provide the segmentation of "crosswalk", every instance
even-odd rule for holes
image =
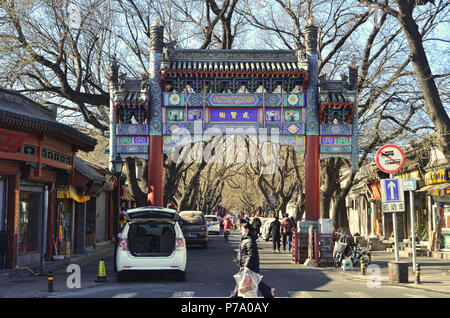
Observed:
[[[132,298],[136,296],[138,294],[136,293],[122,293],[118,294],[112,297],[113,298]]]
[[[352,299],[357,298],[374,298],[374,296],[361,291],[344,291],[338,294],[333,293],[329,293],[324,291],[318,290],[313,291],[287,291],[288,298],[325,298],[327,297],[348,298]],[[195,291],[177,291],[173,292],[170,298],[193,298],[197,295]],[[113,296],[112,298],[133,298],[139,295],[136,293],[129,292],[131,293],[120,293]],[[401,296],[403,298],[430,298],[421,294],[406,293]],[[201,295],[196,297],[202,297]]]

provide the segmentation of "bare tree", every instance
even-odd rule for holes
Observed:
[[[393,17],[400,22],[402,30],[408,42],[410,49],[409,56],[420,84],[425,102],[425,109],[429,117],[433,123],[438,134],[438,147],[449,160],[450,158],[450,118],[441,101],[440,94],[433,75],[431,69],[423,43],[425,34],[435,27],[437,22],[442,19],[447,19],[449,12],[449,5],[448,1],[428,1],[406,0],[396,0],[397,11],[393,5],[389,5],[387,1],[379,1],[361,0],[360,2],[369,6],[375,6],[381,9],[384,13]],[[425,12],[417,15],[414,12],[417,6],[423,6],[432,2],[434,6]],[[425,21],[420,21],[424,14],[426,17]],[[419,31],[419,23],[423,24]]]

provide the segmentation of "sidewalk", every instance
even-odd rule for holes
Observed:
[[[409,263],[408,270],[408,283],[394,283],[389,280],[388,263],[395,260],[395,257],[393,253],[385,251],[374,251],[372,254],[372,265],[377,265],[369,270],[367,270],[367,275],[362,275],[360,268],[356,268],[351,271],[343,271],[339,269],[335,270],[348,279],[361,280],[365,281],[369,280],[378,279],[381,284],[385,286],[392,286],[419,289],[442,293],[450,296],[450,260],[427,257],[417,257],[416,261],[420,266],[421,270],[420,279],[420,284],[415,284],[415,274],[412,267],[412,258],[400,257],[399,261]]]
[[[48,291],[48,272],[52,272],[54,277],[54,291],[67,289],[66,284],[66,280],[71,273],[66,272],[68,264],[76,264],[80,266],[83,276],[83,283],[86,288],[84,281],[92,281],[92,285],[99,284],[94,282],[95,276],[86,274],[85,267],[93,267],[98,265],[99,260],[107,258],[112,258],[114,250],[114,244],[110,242],[105,242],[98,245],[97,248],[88,254],[74,255],[61,261],[55,261],[47,262],[47,269],[45,273],[39,273],[41,265],[39,264],[27,266],[37,274],[36,276],[26,269],[11,269],[0,271],[0,298],[6,297],[9,298],[22,298],[45,297],[51,294]],[[108,274],[112,273],[112,269],[108,269]],[[98,272],[94,269],[88,272]]]

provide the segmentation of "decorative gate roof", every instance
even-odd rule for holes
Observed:
[[[291,73],[292,75],[296,72],[306,72],[307,64],[307,60],[298,55],[298,51],[292,50],[217,50],[195,49],[173,49],[166,52],[161,65],[166,74],[183,72],[202,73],[214,73],[216,76],[239,72],[240,73],[255,74],[271,72],[272,73],[284,74]]]

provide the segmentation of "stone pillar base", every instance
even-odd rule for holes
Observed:
[[[393,261],[388,263],[388,267],[389,277],[390,281],[394,283],[408,283],[408,267],[409,263],[405,262],[397,262]]]

